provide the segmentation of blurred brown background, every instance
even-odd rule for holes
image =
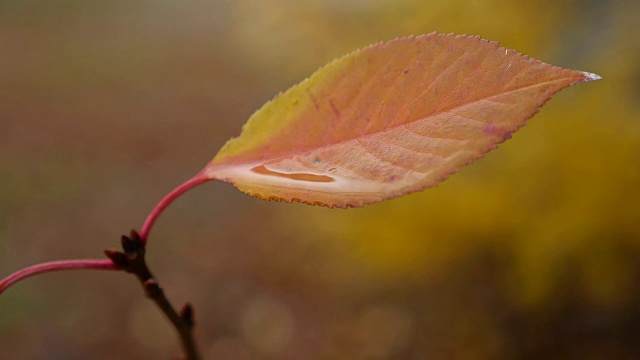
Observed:
[[[201,169],[261,104],[335,57],[372,42],[431,31],[476,34],[555,65],[599,73],[605,80],[574,87],[560,93],[523,129],[495,151],[436,188],[361,209],[339,210],[260,201],[221,183],[209,183],[185,195],[162,216],[150,236],[149,261],[173,302],[192,301],[196,310],[198,339],[206,359],[640,359],[640,34],[637,30],[639,1],[389,0],[225,0],[87,1],[0,0],[0,276],[25,266],[54,259],[101,257],[101,249],[118,246],[119,235],[139,226],[160,197]],[[46,274],[19,284],[0,297],[0,359],[168,359],[180,352],[173,332],[133,279],[115,271]]]

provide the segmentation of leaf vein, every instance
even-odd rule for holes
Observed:
[[[375,139],[378,141],[382,143],[387,144],[403,149],[414,152],[418,154],[425,155],[431,155],[440,158],[446,158],[446,156],[440,155],[433,152],[428,151],[424,150],[418,150],[407,147],[390,141],[388,141],[381,139]]]
[[[412,129],[407,126],[409,124],[402,124],[403,127],[407,130],[419,136],[427,138],[436,139],[448,140],[457,141],[465,141],[468,139],[450,138],[452,137],[440,136],[441,137],[429,135],[425,135],[416,131]],[[426,117],[422,118],[417,120],[417,121],[424,120],[428,119],[430,117]]]
[[[400,163],[398,163],[384,159],[384,158],[376,154],[366,146],[365,146],[359,138],[357,142],[365,151],[365,152],[378,160],[382,162],[390,164],[396,167],[400,167],[413,172],[418,172],[422,173],[424,172],[409,167]]]

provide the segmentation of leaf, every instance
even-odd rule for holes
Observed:
[[[491,150],[526,123],[554,93],[575,83],[600,79],[594,74],[555,67],[477,37],[432,34],[402,38],[369,46],[333,61],[303,81],[277,96],[252,115],[239,136],[227,142],[201,174],[209,178],[229,182],[245,193],[265,199],[301,202],[332,207],[354,207],[377,202],[434,186],[462,167]]]

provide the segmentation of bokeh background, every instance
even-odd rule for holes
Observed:
[[[190,300],[196,308],[197,338],[206,359],[640,359],[640,138],[640,2],[633,0],[474,0],[235,0],[80,1],[0,0],[0,276],[25,266],[54,259],[101,257],[102,248],[117,247],[120,235],[138,227],[161,196],[200,170],[261,104],[337,56],[376,41],[435,31],[476,34],[555,65],[599,73],[605,80],[565,89],[508,142],[436,188],[360,209],[338,210],[263,201],[246,196],[224,183],[208,183],[182,197],[160,219],[150,236],[149,262],[174,304]],[[0,296],[0,359],[168,359],[180,352],[175,335],[132,277],[118,272],[50,273],[19,284]]]

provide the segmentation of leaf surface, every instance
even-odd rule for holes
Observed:
[[[477,37],[433,34],[402,38],[372,45],[335,60],[266,104],[252,115],[239,136],[227,142],[201,174],[207,178],[228,181],[245,193],[265,199],[301,202],[332,207],[355,207],[377,202],[433,186],[495,147],[527,122],[554,93],[575,83],[600,79],[594,74],[555,67]]]

